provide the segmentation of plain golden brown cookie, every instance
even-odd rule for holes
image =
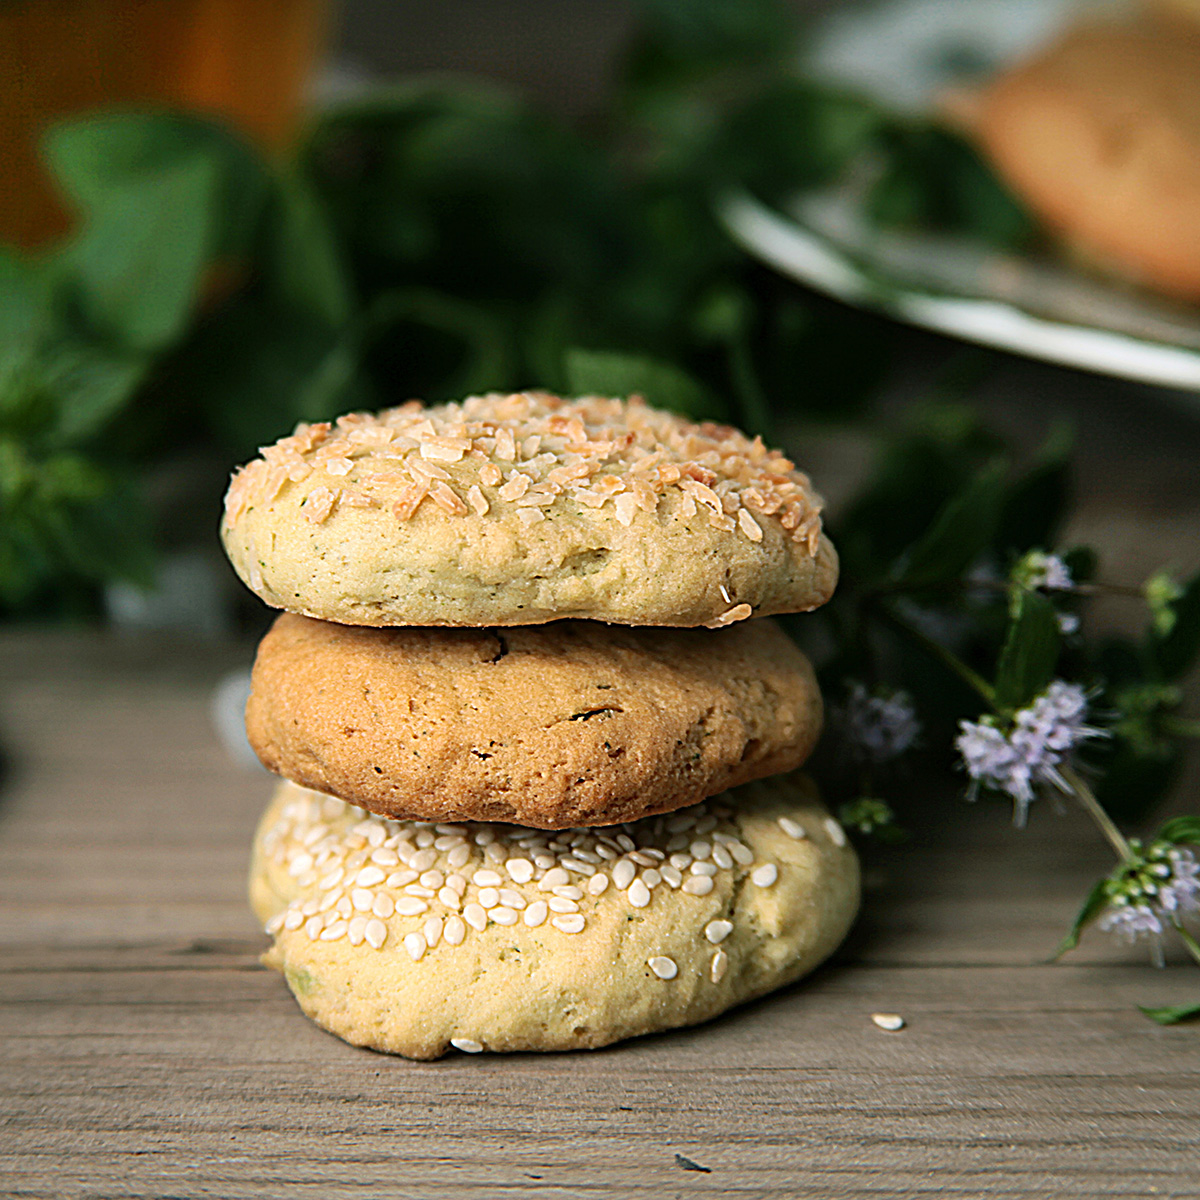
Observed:
[[[235,474],[227,495],[221,536],[241,579],[269,605],[346,624],[508,626],[579,617],[633,625],[722,626],[755,615],[809,610],[827,601],[837,580],[836,554],[821,531],[820,503],[806,478],[781,454],[724,425],[696,424],[637,402],[594,398],[567,401],[543,394],[488,395],[426,408],[413,404],[375,415],[351,413],[330,424],[303,426]]]
[[[251,903],[275,941],[263,961],[282,972],[306,1015],[347,1042],[420,1059],[436,1058],[452,1047],[468,1052],[584,1049],[700,1021],[796,979],[827,957],[846,933],[858,907],[859,881],[855,855],[803,776],[791,775],[753,784],[685,811],[612,830],[575,830],[558,835],[513,826],[431,825],[388,821],[284,782],[261,823],[251,875]]]
[[[1003,177],[1044,222],[1090,259],[1144,285],[1183,299],[1200,300],[1200,37],[1200,26],[1184,18],[1142,16],[1135,18],[1091,19],[1072,28],[1057,42],[1027,62],[1003,74],[986,91],[974,111],[977,138]]]
[[[766,618],[719,630],[643,629],[575,621],[493,630],[405,627],[384,629],[344,626],[284,613],[260,645],[247,712],[247,736],[269,770],[389,816],[441,820],[496,820],[548,828],[617,823],[689,805],[730,786],[793,768],[807,759],[821,729],[821,700],[811,665],[778,625]]]

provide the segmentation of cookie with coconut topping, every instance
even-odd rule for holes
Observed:
[[[284,781],[260,824],[251,876],[251,900],[274,942],[263,961],[282,972],[306,1015],[347,1042],[420,1059],[437,1058],[453,1047],[468,1052],[584,1049],[704,1020],[801,977],[828,956],[848,930],[858,905],[858,866],[841,828],[826,814],[806,777],[794,774],[752,784],[676,813],[618,827],[548,832],[508,825],[394,822]]]
[[[827,601],[837,580],[836,553],[822,532],[819,500],[806,478],[783,454],[727,426],[696,424],[639,402],[590,397],[568,401],[540,393],[483,396],[427,408],[413,403],[377,414],[349,414],[334,422],[302,426],[236,473],[227,494],[221,537],[240,577],[269,605],[345,624],[508,626],[579,616],[627,625],[721,626],[755,615],[809,610]]]
[[[758,620],[720,630],[630,628],[576,620],[498,630],[403,627],[384,629],[346,626],[283,613],[259,647],[246,719],[248,737],[266,766],[287,778],[392,817],[444,820],[495,820],[548,828],[616,823],[687,806],[730,786],[797,767],[808,757],[820,730],[822,705],[811,665],[774,621]]]

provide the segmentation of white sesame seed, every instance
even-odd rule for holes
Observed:
[[[712,846],[710,842],[703,840],[695,840],[690,845],[689,849],[693,858],[699,861],[707,859],[710,855],[712,850]]]
[[[519,917],[518,912],[511,908],[506,906],[498,906],[489,910],[489,915],[492,920],[498,924],[504,926],[511,926],[517,924]]]
[[[698,896],[706,895],[712,891],[714,886],[712,878],[705,875],[694,875],[686,879],[682,885],[682,891],[691,895]]]
[[[651,867],[655,866],[658,860],[641,850],[628,853],[628,858],[639,866],[646,867]]]
[[[678,967],[674,960],[666,956],[652,956],[648,961],[648,965],[653,973],[660,979],[667,981],[675,978],[678,973]]]
[[[498,842],[493,842],[484,847],[484,856],[486,861],[496,866],[502,865],[506,859],[507,854],[505,848]]]
[[[408,865],[413,869],[419,872],[423,872],[433,867],[437,860],[438,852],[430,846],[419,850],[410,858]]]
[[[826,817],[824,821],[824,827],[830,839],[836,847],[843,847],[846,845],[847,839],[844,831],[841,825],[832,817]]]
[[[324,923],[321,916],[312,916],[306,922],[304,928],[306,933],[310,940],[316,940],[324,927]]]
[[[278,933],[283,926],[286,914],[282,911],[273,915],[266,923],[264,927],[264,932],[269,935],[273,936]]]
[[[329,941],[334,941],[339,939],[345,935],[348,929],[348,923],[344,920],[340,920],[322,930],[320,936],[320,940]]]
[[[715,827],[717,823],[716,817],[710,813],[699,819],[695,828],[695,832],[698,837],[702,837],[712,831]]]
[[[606,861],[611,861],[618,856],[618,852],[606,843],[596,843],[596,854],[599,859]]]
[[[334,887],[330,889],[321,897],[317,907],[317,912],[323,912],[333,908],[342,897],[343,893],[339,888]]]
[[[696,815],[686,813],[674,817],[668,820],[666,826],[668,833],[673,834],[678,834],[690,829],[696,822]]]
[[[463,910],[463,917],[467,923],[478,931],[482,931],[487,926],[487,912],[477,903],[468,903]]]
[[[443,938],[448,944],[456,946],[462,944],[466,935],[466,925],[459,916],[451,916],[444,921]]]
[[[718,919],[710,922],[705,926],[704,935],[709,942],[715,945],[725,940],[733,928],[732,922],[722,919]]]
[[[410,932],[404,936],[403,942],[404,948],[414,962],[420,961],[427,949],[427,944],[422,934],[417,932]]]
[[[561,915],[553,917],[550,923],[563,933],[573,934],[582,932],[587,924],[583,914],[572,914],[570,915]]]
[[[528,883],[533,878],[534,866],[528,859],[519,857],[508,858],[505,864],[506,872],[513,881],[521,884]]]
[[[386,873],[377,866],[368,866],[361,869],[356,876],[354,882],[358,887],[369,888],[385,881]]]
[[[455,1037],[450,1039],[450,1044],[455,1048],[465,1053],[472,1054],[481,1053],[484,1048],[481,1043],[473,1039],[461,1037]]]
[[[579,911],[579,906],[575,901],[557,896],[552,896],[547,902],[550,911],[557,913],[574,913]]]
[[[438,895],[439,901],[445,906],[453,910],[458,910],[461,906],[462,902],[460,893],[448,886],[439,890]]]
[[[540,869],[549,869],[554,867],[557,861],[554,855],[545,851],[534,853],[533,860],[536,867]]]
[[[443,934],[443,920],[438,917],[429,917],[422,927],[422,934],[428,947],[432,949],[437,945]]]
[[[301,906],[301,910],[304,916],[314,916],[320,909],[318,898],[310,898]]]
[[[612,878],[616,887],[623,890],[629,887],[637,874],[635,864],[626,857],[615,862],[612,872]]]
[[[562,867],[573,872],[587,876],[593,875],[597,869],[594,865],[574,857],[564,857],[559,861]]]
[[[718,950],[714,955],[711,961],[710,970],[710,979],[715,984],[720,983],[726,973],[728,965],[728,954],[723,950]]]
[[[871,1019],[881,1029],[891,1032],[896,1032],[904,1028],[906,1023],[904,1019],[900,1014],[888,1013],[873,1013]]]
[[[421,850],[433,848],[433,844],[436,839],[436,835],[426,827],[418,831],[415,838],[417,847]]]
[[[683,877],[680,871],[669,864],[664,864],[660,869],[660,874],[670,887],[677,890],[681,885]]]
[[[365,932],[368,921],[367,917],[360,915],[351,919],[348,924],[347,939],[352,946],[360,946],[365,939]]]
[[[418,879],[418,872],[407,868],[394,872],[389,875],[385,881],[386,886],[393,887],[401,887]]]
[[[762,887],[772,886],[778,878],[778,870],[774,863],[767,863],[756,867],[750,874],[751,881],[756,885]]]
[[[689,869],[691,875],[713,877],[717,874],[718,869],[714,863],[703,861],[694,861]]]
[[[499,890],[494,887],[485,887],[480,889],[477,895],[478,903],[485,909],[491,909],[496,907],[500,902]]]
[[[489,828],[484,828],[475,832],[473,840],[477,846],[484,847],[494,842],[496,836],[493,830]]]
[[[647,888],[652,889],[656,887],[661,882],[663,877],[659,869],[649,868],[642,873],[641,877],[642,881]]]
[[[740,865],[749,866],[754,862],[754,852],[740,841],[734,841],[727,844],[727,847],[732,856]]]
[[[351,916],[354,911],[349,897],[343,895],[337,902],[335,906],[335,910],[338,915],[347,918]]]
[[[301,926],[304,922],[304,915],[299,909],[289,909],[284,920],[284,926],[288,931],[293,931]]]
[[[545,876],[538,883],[539,890],[548,891],[557,886],[565,885],[570,882],[570,878],[565,870],[560,867],[555,867],[547,872]]]
[[[453,868],[457,869],[463,867],[469,860],[471,856],[471,852],[469,846],[465,844],[460,844],[451,849],[447,857],[448,864]]]
[[[530,927],[535,927],[544,923],[548,916],[549,912],[547,901],[542,900],[536,900],[525,909],[523,915],[524,923]]]
[[[374,894],[370,891],[364,888],[356,888],[350,895],[351,902],[354,908],[360,912],[370,912],[374,899]]]
[[[404,889],[405,894],[427,900],[433,899],[437,893],[432,889],[418,884],[407,884]]]
[[[786,816],[780,816],[777,820],[778,825],[785,834],[790,837],[797,840],[801,840],[807,837],[805,829],[797,822],[791,818]]]
[[[634,852],[637,848],[636,843],[626,833],[620,833],[616,835],[616,841],[625,852]]]
[[[635,879],[630,885],[626,893],[629,903],[636,908],[643,908],[650,904],[651,892],[644,882],[640,879]]]
[[[379,893],[375,895],[372,905],[372,913],[379,918],[386,919],[392,916],[395,910],[395,905],[391,896],[386,893]]]
[[[609,876],[603,872],[599,872],[590,878],[587,887],[587,893],[595,897],[601,894],[607,889],[609,882]]]
[[[446,880],[446,886],[458,892],[460,896],[466,891],[467,885],[467,880],[460,874],[455,873],[449,875]]]
[[[501,876],[495,871],[488,869],[481,869],[474,872],[472,878],[472,882],[478,887],[498,887],[503,881]]]
[[[724,846],[718,844],[713,846],[711,853],[711,859],[719,868],[728,870],[733,867],[733,859],[728,849]]]
[[[313,859],[311,855],[307,853],[301,853],[292,859],[287,872],[293,877],[298,876],[311,869],[313,863]]]
[[[520,911],[526,907],[526,901],[520,892],[510,888],[500,888],[499,893],[500,901],[505,906]]]
[[[584,893],[579,887],[572,885],[561,885],[552,889],[554,895],[571,900],[579,900],[583,898]]]
[[[387,926],[377,918],[372,918],[367,922],[364,932],[365,939],[374,949],[381,949],[387,939]]]
[[[402,916],[414,916],[423,914],[428,911],[429,906],[425,901],[417,897],[406,896],[396,901],[395,908],[396,913]]]
[[[399,860],[398,856],[394,850],[384,847],[382,847],[373,851],[370,856],[370,861],[377,865],[387,867],[394,867],[399,864]]]
[[[685,870],[692,864],[692,858],[690,854],[684,853],[675,853],[670,856],[669,864],[679,871]]]
[[[419,876],[419,881],[422,886],[435,892],[442,887],[445,881],[445,876],[440,870],[430,870],[423,873]]]
[[[342,880],[344,876],[344,870],[339,867],[327,875],[318,882],[318,887],[323,890],[335,888]]]

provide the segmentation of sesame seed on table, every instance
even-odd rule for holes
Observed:
[[[1007,1196],[1184,1194],[1195,1178],[1200,1094],[1194,1069],[1195,1030],[1154,1027],[1134,1009],[1137,1002],[1181,1003],[1193,995],[1187,966],[1153,972],[1096,938],[1065,966],[1045,960],[1103,854],[1072,815],[1053,821],[1039,839],[1014,835],[999,807],[963,805],[947,823],[948,795],[931,801],[909,846],[890,851],[870,868],[864,915],[842,951],[807,981],[703,1026],[574,1055],[482,1055],[467,1036],[448,1059],[428,1065],[351,1048],[304,1019],[280,978],[257,963],[267,943],[245,904],[245,878],[251,833],[273,784],[268,775],[231,764],[210,729],[207,709],[213,684],[251,648],[28,630],[0,634],[0,722],[11,763],[0,799],[0,1105],[0,1193],[41,1196],[388,1195],[401,1169],[410,1196],[579,1195],[810,1195],[909,1194],[944,1174],[948,1195],[976,1195],[1003,1170]],[[487,913],[475,899],[455,913],[458,896],[513,890],[505,867],[476,866],[468,880],[446,862],[459,845],[451,832],[410,856],[410,899],[435,921],[400,947],[418,961],[438,938],[460,945]],[[592,878],[632,889],[651,870],[709,883],[724,844],[689,829],[686,844],[661,860],[614,836],[620,853],[593,875],[565,870],[518,919],[553,922],[566,936],[582,918],[572,911]],[[388,862],[357,876],[341,935],[373,941]],[[697,931],[712,946],[712,979],[724,975],[726,921]],[[664,955],[647,964],[657,986],[670,987],[676,964]],[[873,1019],[880,1013],[901,1015],[905,1027],[892,1033]],[[681,1173],[677,1152],[712,1174]]]

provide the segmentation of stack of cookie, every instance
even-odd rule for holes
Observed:
[[[246,718],[250,740],[267,766],[284,777],[256,835],[250,897],[274,942],[265,960],[282,971],[306,1014],[350,1042],[424,1059],[448,1050],[572,1050],[702,1020],[804,974],[836,947],[857,909],[858,867],[844,836],[798,768],[818,736],[822,705],[810,665],[781,630],[766,614],[809,610],[829,598],[837,570],[808,481],[781,455],[727,427],[695,424],[636,402],[517,393],[426,408],[416,405],[301,428],[235,474],[227,499],[222,538],[238,573],[264,601],[286,610],[260,646]]]

